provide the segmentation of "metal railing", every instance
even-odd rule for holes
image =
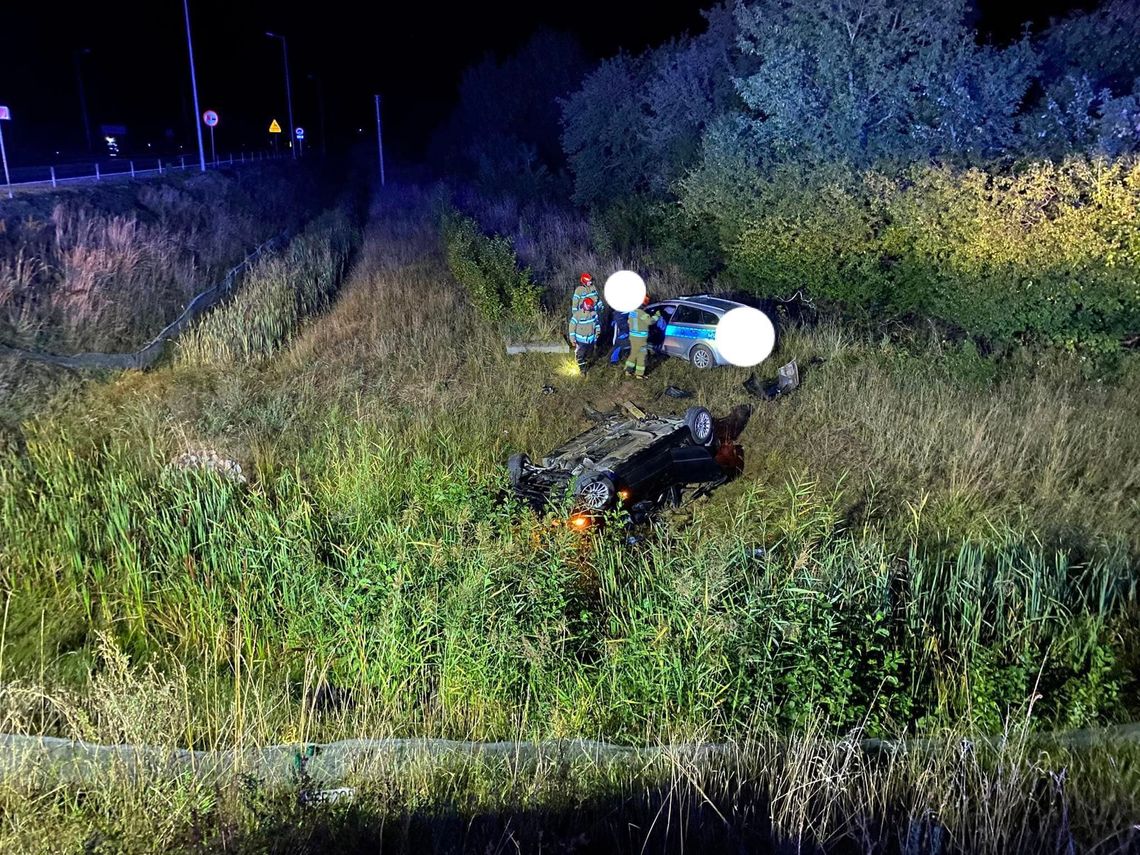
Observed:
[[[15,180],[6,185],[0,184],[6,190],[8,198],[12,198],[14,192],[20,190],[35,190],[88,183],[159,176],[170,173],[200,170],[199,158],[192,156],[179,156],[164,158],[126,158],[110,162],[93,162],[35,167],[21,167],[13,171]],[[272,160],[283,159],[288,156],[268,151],[231,153],[214,161],[206,160],[207,169],[237,166]]]

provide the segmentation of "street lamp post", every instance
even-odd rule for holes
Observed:
[[[74,60],[79,98],[82,111],[87,147],[89,151],[93,151],[93,144],[88,107],[83,79],[81,61],[83,56],[91,53],[90,48],[84,48],[74,51]]]
[[[290,147],[294,160],[297,156],[297,149],[295,143],[296,126],[294,123],[288,57],[286,40],[284,36],[270,32],[266,32],[267,37],[280,39],[282,45],[287,99],[287,105],[289,120]]]
[[[197,133],[201,173],[206,171],[206,165],[203,136],[201,127],[199,103],[196,82],[196,77],[192,44],[188,0],[184,0],[184,9],[191,76],[194,107],[194,122]]]

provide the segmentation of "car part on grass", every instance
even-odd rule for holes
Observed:
[[[547,395],[554,395],[557,390],[553,385],[548,384],[543,386],[541,390],[542,394]]]
[[[670,385],[665,388],[664,393],[668,397],[676,399],[685,399],[692,398],[695,394],[691,391],[687,390],[671,385]]]
[[[172,470],[187,471],[203,470],[217,474],[235,483],[242,484],[247,483],[247,479],[243,472],[241,465],[235,460],[226,457],[211,449],[202,449],[198,450],[189,450],[179,455],[171,461],[168,468]]]
[[[746,391],[755,397],[765,400],[770,400],[787,394],[798,388],[800,384],[800,377],[798,363],[794,359],[779,369],[777,377],[763,382],[758,380],[754,373],[742,384]]]
[[[589,419],[593,421],[604,421],[619,415],[618,411],[612,410],[603,412],[598,410],[588,403],[583,406],[584,415]]]
[[[682,417],[654,416],[628,401],[623,406],[627,414],[609,414],[593,426],[535,462],[524,454],[512,455],[507,464],[512,491],[539,512],[557,506],[569,507],[571,526],[586,530],[605,514],[615,510],[633,511],[632,516],[647,516],[657,507],[678,502],[682,488],[694,485],[720,485],[732,476],[719,465],[716,424],[710,412],[702,407],[690,407]]]
[[[506,346],[506,354],[511,355],[532,352],[566,354],[570,349],[565,341],[549,341],[545,342],[536,342],[508,343]]]

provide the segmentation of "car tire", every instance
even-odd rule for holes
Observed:
[[[712,350],[704,344],[697,344],[689,351],[689,363],[699,370],[706,370],[716,366],[716,359]]]
[[[688,408],[685,414],[684,420],[693,442],[698,445],[707,445],[712,441],[714,434],[714,425],[713,418],[709,410],[703,407],[696,406]]]
[[[526,454],[520,453],[511,456],[507,461],[507,465],[510,483],[513,487],[518,485],[526,468],[530,461]]]
[[[575,495],[578,502],[584,509],[597,512],[607,510],[612,506],[616,493],[615,485],[609,477],[601,473],[588,473],[581,476],[578,480],[575,491]]]

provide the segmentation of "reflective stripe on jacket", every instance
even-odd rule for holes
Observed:
[[[595,303],[595,310],[600,313],[604,307],[602,297],[595,285],[588,285],[578,284],[574,290],[572,300],[572,313],[578,311],[581,307],[582,301],[589,297],[594,299]]]
[[[600,319],[597,310],[590,311],[580,308],[574,311],[570,318],[568,328],[568,337],[580,343],[589,344],[596,342],[601,330]]]
[[[643,309],[640,308],[628,313],[628,319],[630,336],[640,338],[648,336],[649,329],[653,322],[650,314]]]

